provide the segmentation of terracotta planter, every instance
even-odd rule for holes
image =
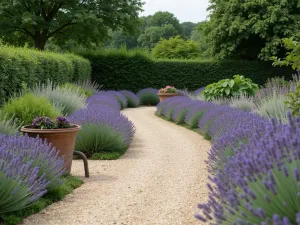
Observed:
[[[75,146],[76,136],[78,132],[81,128],[79,125],[72,125],[75,127],[63,129],[36,129],[32,128],[29,126],[25,126],[21,128],[21,130],[24,134],[26,133],[30,137],[34,137],[34,138],[38,136],[41,138],[45,140],[46,139],[48,143],[51,143],[59,152],[59,156],[63,156],[66,169],[69,174],[71,171],[72,162],[74,149]]]
[[[168,98],[173,97],[179,96],[179,94],[177,93],[158,93],[157,95],[159,96],[160,102],[161,102]]]

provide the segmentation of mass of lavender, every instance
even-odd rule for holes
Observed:
[[[159,102],[159,96],[158,98],[157,94],[159,90],[158,89],[150,88],[146,88],[144,89],[143,89],[138,92],[137,93],[138,98],[139,96],[140,101],[140,105],[152,105],[156,106]]]
[[[132,92],[131,91],[123,90],[119,92],[121,93],[121,94],[126,97],[126,98],[128,102],[128,103],[127,107],[131,108],[135,108],[139,106],[140,102],[140,100],[138,96]]]
[[[209,181],[207,185],[209,192],[208,202],[199,204],[200,211],[196,216],[199,220],[213,224],[255,224],[268,225],[274,224],[279,225],[300,224],[300,185],[300,118],[294,118],[288,113],[288,123],[283,123],[274,119],[270,120],[254,112],[249,111],[224,105],[219,105],[209,102],[197,101],[180,97],[173,97],[158,104],[156,114],[170,120],[169,114],[172,114],[171,120],[177,123],[179,115],[185,115],[184,123],[191,128],[198,128],[200,133],[206,133],[211,139],[213,146],[206,161],[209,174]]]
[[[0,135],[0,214],[20,210],[44,195],[48,190],[58,186],[62,183],[62,176],[65,171],[63,159],[59,157],[57,151],[40,139],[36,139],[25,136],[12,136]]]

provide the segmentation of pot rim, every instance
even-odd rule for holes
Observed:
[[[165,95],[169,96],[174,95],[179,95],[179,93],[159,93],[156,95]]]
[[[61,133],[76,132],[80,130],[81,128],[81,126],[76,124],[69,124],[76,127],[57,129],[42,129],[30,128],[30,125],[26,125],[21,127],[21,131],[27,133]]]

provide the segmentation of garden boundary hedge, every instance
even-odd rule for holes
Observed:
[[[39,82],[45,82],[49,80],[59,84],[62,83],[76,81],[90,80],[91,68],[90,62],[82,57],[71,54],[60,54],[49,52],[41,52],[36,50],[24,48],[19,48],[0,46],[0,104],[13,94],[19,92],[22,88],[22,84],[24,81],[29,88]]]
[[[291,79],[294,72],[291,68],[283,67],[281,68],[273,67],[271,62],[253,61],[211,61],[179,60],[155,60],[143,54],[128,54],[112,52],[111,54],[98,52],[79,53],[91,61],[92,69],[92,80],[102,85],[105,90],[130,90],[136,92],[146,87],[159,88],[164,87],[167,85],[171,85],[181,89],[185,88],[192,90],[199,88],[218,81],[222,79],[229,78],[236,74],[243,75],[251,79],[256,83],[260,85],[264,84],[268,78],[277,77],[284,77],[287,79]]]

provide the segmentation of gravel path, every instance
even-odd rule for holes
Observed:
[[[210,143],[197,134],[184,128],[163,120],[154,115],[155,107],[142,107],[135,109],[127,109],[122,111],[136,126],[137,132],[130,148],[121,159],[114,161],[89,161],[91,178],[85,179],[85,184],[61,201],[50,206],[41,212],[26,219],[23,224],[30,225],[108,225],[116,224],[123,225],[185,225],[202,224],[193,217],[197,210],[197,204],[204,201],[207,195],[206,180],[207,175],[204,161],[207,157],[207,153],[210,148]],[[74,161],[72,175],[83,176],[83,166],[81,161]]]

